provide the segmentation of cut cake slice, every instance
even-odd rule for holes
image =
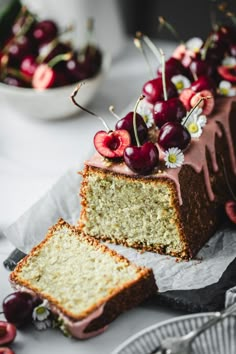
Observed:
[[[153,274],[151,269],[136,266],[125,258],[93,238],[84,236],[77,228],[60,219],[57,224],[50,228],[46,238],[38,245],[21,261],[10,275],[10,279],[16,289],[32,292],[43,299],[48,300],[50,310],[60,318],[71,335],[78,338],[86,338],[104,331],[107,325],[122,312],[137,305],[145,299],[157,291]]]

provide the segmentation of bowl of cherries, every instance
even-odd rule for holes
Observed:
[[[26,116],[42,119],[58,119],[67,117],[77,112],[70,101],[70,95],[77,83],[86,80],[82,98],[84,106],[91,100],[101,83],[110,61],[108,57],[96,44],[94,40],[94,28],[92,19],[87,20],[87,40],[83,47],[77,48],[68,38],[73,27],[62,28],[52,19],[40,19],[17,0],[11,0],[0,12],[0,96],[14,109]]]

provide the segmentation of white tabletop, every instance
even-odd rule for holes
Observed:
[[[0,268],[0,301],[12,291],[8,282],[9,272],[3,268],[3,261],[14,248],[2,235],[2,231],[10,225],[47,191],[68,168],[81,164],[93,150],[92,141],[95,132],[102,129],[100,121],[82,112],[73,118],[54,121],[39,121],[21,115],[2,101],[0,96],[1,127],[0,132]],[[12,346],[17,354],[61,353],[108,354],[118,345],[131,335],[151,324],[167,319],[179,314],[169,309],[145,304],[121,315],[117,320],[112,323],[104,334],[86,341],[80,341],[64,337],[59,331],[53,330],[39,332],[30,327],[18,332],[17,338]],[[127,106],[139,96],[143,83],[149,79],[148,72],[144,60],[141,55],[133,45],[131,38],[122,53],[113,62],[111,68],[99,91],[89,106],[90,109],[107,119],[111,126],[115,122],[107,108],[113,103],[118,114],[122,113]],[[173,44],[161,42],[161,46],[168,57],[173,49]],[[0,315],[1,320],[4,315]]]

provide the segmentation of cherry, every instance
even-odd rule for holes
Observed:
[[[4,299],[2,304],[5,317],[9,322],[13,323],[16,327],[20,327],[30,322],[32,318],[32,312],[35,305],[34,299],[33,298],[29,293],[25,292],[15,292],[10,294]]]
[[[219,74],[224,80],[229,81],[232,83],[235,83],[236,81],[236,64],[234,67],[220,66],[217,69],[217,70]]]
[[[111,132],[101,131],[97,132],[94,137],[94,145],[97,151],[104,157],[113,159],[122,157],[125,149],[128,145],[129,146],[131,141],[129,133],[125,130],[117,130],[115,131],[109,131]]]
[[[24,58],[23,59],[20,65],[20,69],[23,74],[30,78],[33,76],[36,69],[38,65],[36,61],[36,60],[35,56],[31,55],[29,55]]]
[[[11,349],[7,347],[0,347],[0,354],[15,354],[15,352]]]
[[[0,321],[0,346],[7,345],[11,343],[15,339],[16,335],[16,328],[14,324],[6,322],[7,321]]]
[[[228,217],[232,222],[236,224],[236,201],[234,200],[230,200],[225,203],[225,210]]]
[[[207,90],[211,91],[214,96],[216,93],[216,84],[214,80],[210,77],[205,75],[201,76],[198,79],[193,82],[192,83],[190,87],[193,91],[198,92],[203,90]]]
[[[181,150],[183,150],[187,148],[191,140],[191,136],[189,132],[181,123],[177,122],[166,122],[161,128],[159,132],[158,139],[158,143],[159,145],[163,150],[167,150],[172,147],[177,147]]]
[[[164,95],[162,79],[163,78],[160,77],[153,79],[145,83],[143,87],[143,93],[145,96],[147,101],[153,104],[157,103],[156,102],[164,99]],[[166,81],[166,85],[167,93],[168,98],[177,97],[178,95],[177,90],[175,86],[171,81],[167,79]]]
[[[157,127],[160,128],[167,122],[174,121],[181,122],[182,118],[187,115],[186,114],[186,109],[183,104],[179,99],[179,98],[174,97],[169,99],[165,101],[159,101],[155,104],[154,109],[154,120]]]
[[[115,129],[124,129],[128,131],[130,135],[131,139],[131,143],[132,145],[136,145],[136,141],[135,136],[133,122],[133,112],[129,112],[125,117],[119,120],[116,124]],[[141,144],[143,144],[148,138],[148,130],[147,126],[142,117],[140,114],[136,113],[136,121],[138,138],[139,138]]]
[[[42,58],[43,58],[43,62],[46,63],[50,61],[55,57],[61,54],[64,54],[72,51],[72,48],[70,44],[59,42],[58,40],[54,40],[50,43],[47,43],[40,46],[39,51],[39,57]]]
[[[58,28],[55,22],[51,20],[44,20],[35,24],[32,34],[33,37],[37,42],[40,45],[51,42],[52,40],[58,36]]]
[[[140,146],[131,146],[127,147],[124,151],[124,160],[127,166],[133,171],[144,175],[150,173],[158,163],[159,161],[159,153],[157,148],[155,144],[151,142],[147,142]]]
[[[167,78],[171,79],[173,76],[178,75],[183,75],[187,77],[189,77],[189,73],[187,69],[185,68],[181,62],[181,61],[174,57],[171,57],[166,61],[165,66],[165,74]],[[161,73],[161,69],[160,67],[157,73],[159,76]]]
[[[79,53],[78,59],[81,75],[83,72],[83,76],[87,78],[92,77],[98,73],[101,67],[102,61],[102,54],[100,50],[96,47],[91,45],[87,45],[83,50],[82,53]]]
[[[7,54],[8,54],[9,59],[8,60],[8,64],[12,66],[18,66],[23,59],[26,55],[29,55],[35,52],[35,48],[34,48],[32,43],[28,37],[24,36],[20,36],[18,39],[9,45]]]
[[[192,59],[191,64],[190,62],[189,68],[192,74],[198,78],[199,77],[203,75],[206,76],[211,76],[213,71],[212,68],[208,62],[208,61],[200,59],[201,58],[194,58],[196,59]]]

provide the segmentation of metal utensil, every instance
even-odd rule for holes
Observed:
[[[192,350],[192,344],[193,340],[209,328],[213,326],[227,317],[231,315],[236,314],[236,303],[235,303],[220,312],[215,312],[212,318],[206,322],[200,327],[190,332],[185,335],[178,337],[168,337],[162,340],[161,345],[155,349],[149,354],[191,354]]]

